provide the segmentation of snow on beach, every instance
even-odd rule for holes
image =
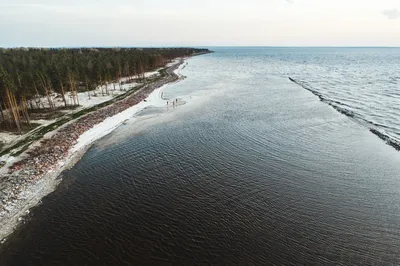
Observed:
[[[5,237],[13,231],[15,226],[23,220],[23,216],[28,212],[30,208],[38,204],[43,197],[55,190],[61,179],[57,177],[66,169],[73,166],[93,143],[95,141],[111,132],[127,120],[135,117],[136,114],[148,107],[167,107],[167,99],[162,99],[162,92],[168,84],[165,84],[177,79],[177,76],[173,77],[175,65],[167,72],[171,75],[162,81],[149,86],[148,89],[153,86],[157,87],[149,95],[148,93],[147,98],[128,108],[104,119],[85,131],[80,133],[72,131],[72,134],[78,134],[74,145],[66,150],[66,156],[58,161],[55,158],[48,158],[44,160],[44,165],[48,164],[48,159],[55,159],[55,164],[49,164],[49,169],[43,168],[38,169],[45,174],[39,178],[35,178],[36,174],[32,175],[31,171],[37,171],[33,169],[26,169],[22,166],[16,166],[17,171],[3,177],[5,183],[7,179],[11,181],[8,191],[0,190],[2,199],[0,203],[0,235],[0,242],[3,242]],[[71,120],[70,126],[62,127],[61,132],[68,127],[67,133],[77,125],[79,130],[79,123],[75,123]],[[45,156],[40,159],[34,156],[27,162],[37,166],[36,160],[43,160],[47,154],[40,154]],[[97,113],[93,113],[79,120],[83,121],[89,117],[96,118]],[[24,178],[19,177],[19,170],[23,176],[34,181],[22,182]],[[147,92],[139,91],[137,96],[133,94],[131,99],[134,99]],[[60,143],[61,146],[51,146],[51,150],[58,150],[64,144]],[[121,108],[127,101],[124,100],[116,103]],[[101,109],[98,111],[104,115],[104,110],[111,110],[109,109]],[[19,182],[12,181],[15,176],[18,177]],[[12,161],[17,161],[21,158],[12,158]],[[56,130],[47,134],[53,134],[60,129]],[[118,106],[114,108],[118,111]],[[54,156],[63,156],[60,154]],[[46,146],[42,147],[47,149]]]
[[[95,89],[88,92],[79,92],[78,95],[79,106],[78,109],[88,108],[102,103],[110,100],[117,96],[126,92],[139,84],[140,83],[132,82],[120,85],[119,83],[110,83],[106,85],[102,85],[95,88]],[[53,99],[56,107],[61,107],[65,105],[61,97],[57,97],[57,93],[53,93]],[[65,94],[67,103],[69,105],[74,105],[73,98],[68,90]],[[42,102],[44,107],[49,107],[48,103],[45,97],[41,97],[40,101]],[[128,78],[122,78],[119,82],[126,82]],[[154,72],[149,72],[151,75],[154,75]],[[108,94],[105,92],[108,91]]]
[[[110,100],[117,96],[121,94],[125,94],[127,91],[140,84],[136,82],[130,82],[123,84],[115,83],[111,83],[106,86],[109,92],[109,95],[103,94],[106,90],[105,85],[99,86],[94,90],[89,92],[89,94],[86,92],[82,92],[78,93],[79,104],[82,108],[86,108],[94,106]],[[160,75],[159,70],[161,69],[157,69],[157,70],[149,72],[144,73],[144,77],[147,78]],[[121,78],[119,82],[127,82],[129,78]],[[69,91],[68,96],[69,98]],[[89,96],[90,93],[90,98]]]
[[[107,135],[127,120],[132,118],[136,114],[146,108],[152,106],[159,107],[166,106],[167,101],[162,98],[162,91],[170,84],[166,84],[156,89],[146,98],[146,101],[143,101],[114,116],[108,118],[94,127],[82,134],[79,138],[77,143],[71,150],[72,154],[86,146],[91,144],[95,141]],[[178,68],[173,71],[179,78],[180,76],[179,72],[187,65],[186,59]],[[144,76],[148,77],[160,74],[159,73],[158,70],[151,72],[146,72]],[[168,68],[178,63],[180,59],[176,59],[166,65]]]
[[[185,61],[184,60],[184,64],[183,62],[175,71],[174,69],[174,72],[177,76],[182,77],[182,74],[181,76],[180,71],[186,67],[188,63]]]
[[[146,101],[143,101],[114,116],[108,118],[103,121],[81,135],[78,139],[77,143],[71,150],[72,154],[86,146],[92,144],[96,140],[107,135],[127,120],[133,117],[137,113],[149,106],[155,106],[160,107],[166,105],[166,101],[161,98],[161,94],[166,85],[159,88],[154,90],[146,99]]]
[[[88,92],[79,92],[78,94],[79,106],[73,110],[63,110],[62,113],[67,114],[76,112],[111,100],[117,96],[125,93],[141,83],[136,82],[132,82],[131,78],[125,77],[119,80],[119,82],[99,86]],[[25,139],[30,134],[38,128],[36,128],[22,135],[9,132],[0,132],[0,144],[4,145],[3,149],[10,147],[21,140]],[[60,96],[56,93],[52,93],[50,96],[56,107],[64,107],[64,102]],[[31,123],[39,124],[43,127],[55,122],[56,122],[56,119],[40,119],[36,120],[31,120]],[[43,107],[48,108],[49,104],[46,97],[35,98],[35,102],[40,102],[40,106]],[[13,162],[9,154],[7,154],[0,157],[0,162],[4,162],[8,165]],[[147,78],[161,75],[158,71],[162,68],[149,72],[145,72],[144,76]],[[68,90],[65,95],[66,99],[68,105],[73,105],[74,103],[70,92]],[[175,60],[167,65],[171,66],[179,61]],[[108,94],[105,93],[108,89]]]
[[[20,137],[20,135],[10,133],[6,132],[0,132],[0,142],[5,143],[10,143],[14,141]]]
[[[94,90],[81,92],[78,93],[79,109],[87,108],[92,106],[97,105],[110,100],[119,95],[124,94],[129,90],[136,86],[140,84],[140,82],[132,82],[132,77],[123,77],[117,82],[113,83],[109,83],[105,85],[101,85],[97,86]],[[53,93],[53,99],[57,107],[65,106],[61,97],[57,97],[57,93]],[[160,75],[159,71],[162,69],[160,68],[153,71],[145,72],[143,77],[147,78]],[[68,104],[71,105],[74,103],[70,92],[68,90],[66,93],[66,99]],[[41,97],[40,100],[45,107],[49,107],[47,102],[46,97]],[[108,94],[105,92],[108,91]]]

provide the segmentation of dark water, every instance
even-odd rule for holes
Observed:
[[[301,87],[278,75],[271,74],[271,63],[254,62],[254,50],[223,49],[214,54],[191,59],[183,72],[187,79],[164,90],[165,97],[179,97],[188,103],[168,112],[142,113],[139,119],[129,122],[96,144],[72,170],[64,173],[63,182],[58,190],[43,200],[43,204],[34,210],[28,222],[0,248],[0,265],[73,265],[200,264],[256,265],[273,264],[366,264],[383,265],[400,264],[400,155],[355,120],[341,114]],[[258,51],[263,54],[270,51]]]

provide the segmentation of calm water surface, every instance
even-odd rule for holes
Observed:
[[[187,103],[174,109],[147,110],[95,144],[76,166],[63,174],[63,181],[58,190],[43,200],[43,204],[36,208],[24,226],[13,235],[0,251],[0,265],[65,265],[194,264],[262,265],[267,264],[366,264],[383,265],[400,263],[400,154],[369,131],[369,124],[359,121],[372,121],[382,130],[396,138],[399,131],[399,63],[399,49],[296,48],[218,48],[216,53],[191,59],[183,72],[187,79],[166,88],[163,95],[171,99],[180,98]],[[310,92],[288,80],[288,76],[301,80],[328,98],[345,105],[358,115],[352,119],[339,113]]]

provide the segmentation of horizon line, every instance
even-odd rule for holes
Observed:
[[[116,46],[110,45],[103,46],[99,45],[91,45],[89,46],[85,45],[80,46],[0,46],[0,49],[5,49],[28,48],[52,48],[57,49],[64,48],[68,49],[91,48],[208,48],[212,47],[223,48],[400,48],[400,46],[378,45],[317,45],[174,45],[164,45],[166,46],[156,45],[152,46],[150,45],[146,46],[122,45],[121,46],[115,45]]]

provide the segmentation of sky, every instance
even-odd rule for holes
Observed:
[[[65,47],[88,46],[298,46],[400,46],[400,0],[196,0],[33,0],[0,0],[0,47]]]

